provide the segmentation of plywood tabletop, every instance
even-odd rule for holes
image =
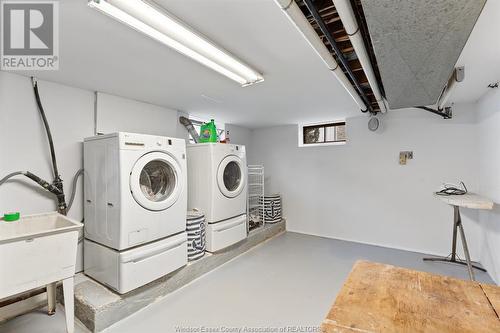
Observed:
[[[493,201],[489,199],[473,193],[467,193],[463,195],[441,195],[433,194],[438,198],[444,202],[450,205],[456,206],[473,209],[482,209],[489,210],[493,209],[494,203]]]
[[[481,286],[486,296],[490,302],[498,317],[499,315],[500,317],[500,288],[496,286],[493,285],[481,284]]]
[[[322,325],[323,332],[360,332],[364,333],[385,332],[426,332],[457,333],[500,332],[500,320],[492,305],[500,301],[500,288],[495,286],[486,286],[494,299],[489,301],[480,284],[476,282],[463,280],[366,261],[358,261],[355,265]]]

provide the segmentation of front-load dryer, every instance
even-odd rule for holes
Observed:
[[[188,165],[188,208],[202,211],[205,215],[207,226],[206,232],[207,236],[207,251],[214,252],[247,238],[247,220],[246,216],[247,194],[247,171],[245,146],[239,145],[216,143],[202,143],[187,146]]]
[[[118,274],[126,274],[122,279],[136,281],[135,288],[147,282],[154,276],[163,275],[187,263],[187,251],[179,250],[180,246],[186,249],[185,238],[187,203],[187,182],[186,145],[183,139],[120,132],[113,134],[92,137],[84,140],[84,192],[85,234],[86,244],[92,244],[85,247],[85,273],[101,281],[102,277],[116,274],[112,270],[118,268]],[[157,258],[164,258],[164,265],[148,278],[143,274]],[[127,265],[126,258],[134,258],[132,271]],[[175,261],[164,251],[175,251]],[[121,292],[126,289],[105,283]],[[168,237],[177,237],[173,243]],[[115,281],[117,277],[104,279]],[[176,263],[168,266],[166,261]],[[125,283],[129,288],[134,283]]]

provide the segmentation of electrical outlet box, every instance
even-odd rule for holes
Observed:
[[[412,159],[413,159],[413,151],[401,151],[399,154],[399,164],[401,165],[405,165],[407,164],[407,160]]]

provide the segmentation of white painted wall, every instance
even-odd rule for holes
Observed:
[[[225,126],[226,136],[229,132],[230,143],[232,144],[245,145],[247,154],[247,164],[252,164],[252,155],[253,151],[252,142],[252,136],[253,130],[240,126],[226,123]]]
[[[98,93],[97,104],[97,132],[105,134],[119,131],[177,137],[178,122],[178,112],[175,110],[122,97],[102,93]]]
[[[490,92],[486,95],[478,102],[479,118],[479,163],[480,185],[480,193],[491,198],[496,203],[492,212],[481,212],[480,216],[483,235],[483,245],[481,251],[481,263],[487,268],[490,275],[498,285],[500,282],[500,151],[499,147],[500,139],[500,90],[497,89]]]
[[[476,117],[472,105],[456,106],[454,119],[446,120],[420,110],[392,111],[382,118],[383,130],[376,133],[368,132],[366,115],[347,119],[348,143],[342,146],[333,146],[297,148],[297,125],[258,129],[253,131],[253,162],[264,164],[266,172],[266,191],[282,193],[288,230],[309,234],[368,243],[435,254],[446,255],[450,252],[452,224],[452,209],[434,198],[432,194],[443,181],[454,182],[462,180],[473,190],[478,189],[478,175],[476,171],[477,147]],[[463,216],[465,229],[470,245],[473,258],[479,259],[480,235],[477,212],[464,209]],[[400,150],[414,150],[414,158],[405,167],[397,164]]]
[[[0,178],[13,171],[28,170],[48,181],[53,179],[49,148],[45,132],[36,104],[30,78],[0,71]],[[39,81],[39,90],[43,106],[50,125],[54,141],[59,170],[64,181],[65,191],[69,195],[73,175],[83,166],[83,153],[82,138],[93,134],[93,105],[94,97],[92,92],[44,81]],[[0,214],[11,211],[18,211],[24,214],[31,214],[57,210],[54,197],[29,180],[21,177],[17,177],[0,187]],[[68,215],[77,220],[82,220],[83,216],[82,193],[82,182],[80,181],[74,204]],[[79,256],[78,268],[81,268],[81,256]]]
[[[28,170],[49,181],[53,178],[51,171],[50,154],[45,132],[36,105],[30,79],[24,76],[0,71],[0,178],[13,171]],[[73,175],[83,166],[83,138],[94,135],[94,92],[88,91],[45,81],[39,81],[39,89],[42,101],[53,135],[60,172],[63,178],[67,195],[69,195]],[[97,125],[98,132],[108,133],[118,131],[126,131],[186,138],[188,133],[178,122],[178,112],[173,110],[120,97],[99,93]],[[0,214],[11,211],[19,211],[23,214],[31,214],[57,210],[52,196],[39,188],[29,180],[17,177],[0,187]],[[83,219],[82,190],[83,184],[80,179],[74,205],[68,215],[78,220]],[[81,247],[78,258],[77,271],[82,269]]]
[[[348,119],[349,142],[344,146],[297,148],[296,126],[285,126],[253,130],[229,124],[231,142],[247,146],[249,164],[263,163],[266,168],[266,187],[270,192],[282,192],[289,230],[330,237],[346,239],[437,254],[448,254],[451,235],[451,210],[433,198],[431,192],[442,182],[464,180],[472,190],[477,190],[500,203],[500,158],[497,145],[500,140],[500,93],[494,90],[477,104],[456,107],[454,120],[446,121],[422,111],[410,110],[394,111],[383,118],[384,130],[378,133],[371,133],[366,128],[366,116]],[[12,171],[29,169],[50,181],[51,177],[50,157],[45,134],[36,106],[29,78],[0,71],[0,177]],[[94,134],[94,92],[39,80],[40,92],[53,133],[61,172],[68,192],[72,177],[82,165],[82,139]],[[97,130],[105,132],[121,130],[181,137],[186,137],[186,130],[178,124],[176,111],[111,95],[99,94]],[[500,211],[497,205],[493,212],[481,214],[481,228],[477,225],[478,212],[464,210],[464,224],[474,258],[481,260],[495,280],[500,282]],[[54,199],[26,180],[18,178],[0,187],[0,212],[17,211],[27,214],[56,210]],[[74,205],[68,216],[79,220],[83,218],[81,182]],[[413,150],[416,156],[406,167],[397,165],[399,150]],[[481,182],[476,171],[478,157]],[[477,108],[480,112],[478,128],[476,121]]]

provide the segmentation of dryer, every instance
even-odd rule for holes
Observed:
[[[187,146],[188,165],[188,208],[202,211],[205,215],[207,226],[206,231],[207,243],[207,251],[215,252],[240,241],[247,237],[247,217],[246,213],[247,197],[247,171],[245,146],[239,145],[216,143],[202,143]]]
[[[84,140],[84,155],[85,185],[84,196],[85,224],[84,265],[86,274],[122,293],[129,291],[164,275],[186,264],[187,260],[186,228],[187,190],[186,146],[184,140],[157,136],[121,132],[113,134],[92,137]]]

